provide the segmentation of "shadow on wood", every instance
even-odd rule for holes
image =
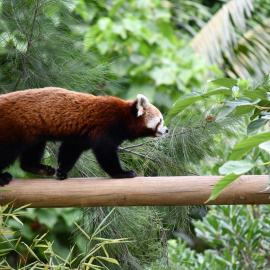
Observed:
[[[209,197],[214,186],[222,176],[179,176],[177,177],[140,177],[129,179],[91,178],[72,178],[62,181],[54,179],[16,179],[11,181],[10,184],[0,188],[0,204],[3,205],[15,200],[15,207],[17,207],[31,203],[31,207],[35,208],[48,207],[65,207],[120,206],[150,206],[202,205]],[[208,203],[213,205],[218,204],[270,204],[270,190],[261,193],[268,185],[268,176],[255,175],[242,176],[226,188],[217,199]],[[11,192],[4,192],[3,190],[9,191]]]

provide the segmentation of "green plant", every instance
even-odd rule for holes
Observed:
[[[82,0],[75,10],[83,18],[88,21],[90,26],[87,32],[84,36],[86,50],[89,51],[95,50],[108,59],[114,59],[112,66],[113,71],[122,77],[121,82],[125,88],[124,92],[114,87],[108,88],[113,95],[120,95],[127,99],[132,99],[139,93],[146,93],[150,101],[156,103],[163,111],[167,110],[180,95],[187,92],[192,88],[201,86],[200,82],[202,78],[207,71],[203,60],[196,57],[186,41],[177,37],[177,29],[172,22],[174,17],[173,12],[173,5],[168,1],[164,1],[160,0],[156,1],[124,1],[114,0],[107,3],[104,2],[88,3]],[[90,18],[85,16],[85,11],[86,7],[92,13]]]
[[[75,245],[71,247],[68,253],[65,257],[59,255],[55,250],[54,243],[47,240],[48,232],[41,235],[36,235],[30,244],[25,243],[25,237],[20,230],[14,232],[9,224],[9,219],[14,219],[21,227],[24,226],[20,218],[21,215],[30,214],[24,211],[28,205],[21,207],[17,209],[13,209],[12,205],[10,204],[4,206],[0,206],[0,269],[31,269],[56,269],[108,269],[106,263],[119,265],[116,259],[110,257],[106,247],[116,244],[127,243],[128,239],[105,239],[97,236],[105,229],[104,223],[113,212],[113,208],[104,219],[100,223],[91,236],[90,236],[75,222],[77,228],[87,241],[88,245],[94,244],[89,252],[84,252],[80,253],[76,252]],[[16,263],[12,262],[12,257],[16,257]]]
[[[242,139],[239,143],[235,145],[230,154],[229,159],[218,171],[222,174],[227,174],[216,185],[213,190],[209,200],[213,200],[221,193],[224,188],[235,180],[241,175],[252,171],[259,166],[265,166],[270,164],[268,156],[260,152],[263,151],[269,152],[269,145],[270,133],[266,132],[261,134],[255,135],[266,125],[270,118],[269,116],[270,104],[268,93],[269,82],[270,82],[269,76],[266,76],[254,82],[237,80],[229,78],[222,78],[209,81],[210,89],[211,90],[203,93],[199,92],[192,92],[180,98],[169,111],[165,120],[165,124],[167,124],[182,111],[192,106],[199,101],[207,100],[207,102],[215,104],[220,107],[216,115],[211,116],[212,121],[225,121],[229,115],[236,120],[242,118],[242,123],[246,123],[246,134],[250,137]],[[257,147],[261,150],[253,157],[247,154]],[[214,89],[213,86],[220,86]],[[245,155],[245,159],[240,159]],[[263,169],[259,171],[264,172]]]
[[[202,270],[207,269],[213,270],[217,269],[226,270],[239,270],[243,269],[260,270],[264,270],[269,269],[269,253],[270,249],[269,242],[270,238],[269,229],[270,223],[268,219],[269,211],[269,206],[213,206],[207,215],[202,220],[193,222],[195,229],[196,237],[202,239],[209,248],[200,253],[187,247],[187,244],[180,239],[176,240],[169,240],[168,244],[169,250],[169,261],[170,269]],[[162,262],[154,263],[150,269],[167,269]]]

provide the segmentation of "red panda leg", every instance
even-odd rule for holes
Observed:
[[[92,149],[94,153],[99,164],[105,172],[109,174],[112,178],[132,178],[137,176],[137,175],[133,170],[127,171],[124,170],[121,165],[119,157],[117,151],[117,145],[114,145],[108,141],[108,143],[106,140],[102,140],[97,143],[96,142],[92,148]]]
[[[63,180],[67,178],[68,178],[68,172],[72,169],[76,162],[77,161],[84,150],[88,149],[90,148],[86,146],[88,145],[84,145],[68,142],[64,142],[60,145],[58,155],[58,167],[56,171],[56,175],[59,180]]]
[[[21,145],[6,145],[4,146],[0,146],[0,186],[4,186],[4,185],[9,183],[12,179],[12,175],[10,173],[6,172],[2,173],[2,170],[6,168],[14,163],[16,159],[19,155],[22,150],[23,149]]]
[[[20,165],[23,170],[27,172],[39,175],[49,176],[55,174],[55,170],[53,167],[41,164],[41,160],[43,156],[46,143],[47,142],[40,142],[30,146],[29,145],[21,155],[20,160]]]

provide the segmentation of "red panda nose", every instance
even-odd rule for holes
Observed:
[[[165,133],[168,133],[168,129],[167,127]]]

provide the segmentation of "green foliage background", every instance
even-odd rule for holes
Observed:
[[[246,134],[256,136],[250,137],[255,148],[245,147],[245,159],[234,165],[246,167],[244,173],[266,173],[267,169],[255,165],[269,161],[268,144],[260,147],[257,132],[264,128],[269,119],[268,109],[259,109],[268,106],[269,77],[263,77],[256,84],[248,80],[237,80],[238,77],[266,72],[269,61],[269,27],[267,23],[268,1],[244,1],[234,10],[235,0],[224,3],[213,1],[167,1],[163,0],[131,1],[116,0],[106,1],[79,0],[73,1],[30,0],[16,1],[1,0],[0,7],[0,93],[47,86],[56,86],[89,93],[114,95],[127,99],[134,99],[138,93],[144,93],[164,114],[171,133],[167,137],[159,139],[147,139],[134,143],[125,143],[119,150],[124,167],[133,168],[142,176],[162,175],[228,174],[213,195],[217,196],[227,184],[235,179],[234,172],[226,162],[230,152],[238,153],[232,146],[238,139],[243,145]],[[69,258],[71,242],[75,258],[83,253],[88,262],[84,269],[98,269],[98,266],[109,269],[183,269],[203,269],[213,267],[221,269],[242,269],[247,266],[253,269],[266,269],[269,236],[262,226],[270,212],[267,207],[257,210],[264,214],[250,216],[250,207],[215,207],[205,219],[194,223],[196,234],[202,238],[210,249],[201,254],[191,250],[182,242],[166,241],[181,227],[186,227],[191,208],[155,208],[151,207],[133,208],[118,208],[111,213],[111,208],[71,209],[30,209],[25,217],[22,212],[23,227],[14,214],[7,225],[0,216],[1,228],[0,237],[7,236],[0,244],[2,251],[10,247],[10,242],[18,244],[11,246],[20,253],[0,252],[0,260],[8,254],[8,262],[16,269],[23,266],[25,254],[29,263],[43,269],[49,266],[59,269],[70,264],[52,259],[55,253],[62,258]],[[106,240],[127,238],[131,241],[109,244],[107,258],[115,258],[121,266],[109,260],[98,261],[96,266],[91,265],[91,251],[97,247],[97,242],[87,240],[94,235]],[[86,152],[69,176],[105,176],[97,164],[91,152]],[[37,246],[37,253],[28,252],[35,235],[45,235],[50,230],[44,241],[54,249],[43,250]],[[49,144],[43,162],[56,166],[55,160],[57,144]],[[16,164],[9,169],[15,177],[35,177],[25,173]],[[239,243],[232,244],[232,231],[244,236]],[[219,79],[206,83],[211,78],[227,74],[237,79]],[[25,245],[10,232],[21,231]],[[244,233],[240,230],[242,222],[250,224]],[[223,32],[210,26],[221,23]],[[248,254],[243,262],[242,249]],[[4,258],[0,265],[8,267]],[[229,10],[230,16],[225,15],[223,10]],[[258,240],[258,235],[262,236],[264,242]],[[43,261],[37,263],[35,255]],[[208,48],[204,53],[200,48]],[[73,220],[78,220],[78,227]],[[223,169],[218,169],[225,163]]]

